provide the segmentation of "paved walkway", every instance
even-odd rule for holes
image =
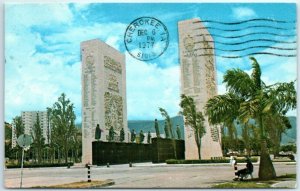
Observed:
[[[271,187],[278,188],[293,188],[295,189],[297,185],[297,182],[295,181],[281,181],[283,182],[276,183],[271,186]]]
[[[228,164],[200,164],[178,165],[157,164],[147,163],[140,163],[138,164],[133,164],[132,169],[128,164],[120,165],[111,165],[109,169],[105,166],[95,166],[91,168],[91,176],[92,180],[103,180],[112,179],[116,184],[109,187],[114,188],[208,188],[215,184],[231,181],[233,179],[234,175],[233,167]],[[87,180],[87,169],[79,166],[68,169],[66,167],[44,168],[40,168],[24,169],[23,187],[49,186]],[[18,188],[20,183],[20,169],[4,169],[4,175],[5,179],[4,182],[6,188]],[[275,169],[278,176],[288,173],[296,173],[296,165],[274,164]],[[258,165],[254,163],[254,178],[258,176]],[[244,168],[246,164],[239,164],[239,169]]]

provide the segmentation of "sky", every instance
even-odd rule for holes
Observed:
[[[251,74],[251,63],[248,56],[235,59],[225,57],[240,56],[257,52],[268,52],[273,54],[296,55],[296,31],[294,30],[296,17],[296,4],[239,4],[235,3],[221,4],[187,3],[189,4],[149,3],[140,4],[132,3],[125,4],[93,3],[89,4],[77,3],[57,3],[49,4],[41,3],[39,4],[5,4],[5,121],[9,122],[22,111],[41,110],[51,107],[63,91],[75,106],[76,122],[81,122],[81,78],[80,42],[92,39],[100,39],[126,55],[127,113],[129,120],[162,118],[157,107],[165,108],[171,117],[177,115],[180,109],[180,70],[178,52],[178,40],[177,21],[195,18],[199,18],[204,21],[237,22],[261,18],[272,19],[278,21],[287,21],[287,23],[281,22],[257,21],[233,25],[210,22],[203,22],[214,38],[216,50],[216,59],[218,90],[218,94],[224,94],[226,89],[222,82],[224,73],[229,69],[239,68]],[[169,34],[169,45],[165,52],[158,58],[150,61],[140,61],[129,55],[125,48],[124,41],[124,34],[127,26],[135,19],[143,16],[154,17],[162,22],[167,27]],[[295,80],[297,75],[297,60],[295,56],[254,55],[262,69],[262,78],[266,84],[272,84],[276,82],[287,82]],[[277,34],[255,34],[238,38],[223,38],[230,36],[235,36],[259,32]],[[254,39],[270,39],[274,41],[257,41],[240,44],[240,42],[248,41]],[[247,27],[255,25],[268,25],[274,28]],[[233,52],[225,51],[253,47],[244,51]],[[296,111],[290,111],[288,115],[296,115]],[[280,51],[271,47],[281,47]],[[228,45],[228,43],[238,43],[235,45]],[[223,31],[232,29],[237,31]]]

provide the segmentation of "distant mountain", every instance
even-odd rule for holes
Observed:
[[[294,116],[289,116],[288,118],[290,122],[292,127],[291,129],[287,129],[286,132],[282,133],[282,136],[281,145],[284,145],[290,143],[296,143],[296,139],[297,135],[296,130],[297,126],[296,125],[296,117]],[[237,124],[235,124],[235,125],[237,129],[237,134],[240,139],[242,136],[242,129],[241,125]],[[253,120],[249,122],[252,123],[254,123],[254,120]],[[225,129],[225,133],[227,133],[227,129]]]
[[[129,120],[128,123],[128,127],[131,132],[132,128],[137,133],[139,133],[142,129],[144,133],[145,133],[149,131],[152,133],[155,133],[154,120]],[[176,126],[179,125],[181,132],[181,138],[184,139],[184,124],[183,117],[181,116],[176,116],[171,118],[172,126],[172,130],[175,136],[176,137],[177,137],[176,130]],[[158,122],[160,134],[164,134],[164,127],[165,123],[164,120],[158,120]]]
[[[291,116],[289,117],[288,117],[290,122],[292,126],[292,128],[285,131],[287,132],[283,133],[282,132],[282,137],[281,144],[296,143],[297,133],[296,117],[292,116]]]
[[[154,122],[154,120],[128,120],[128,127],[130,131],[134,129],[136,133],[139,133],[142,129],[144,133],[147,133],[149,130],[151,133],[155,133]],[[292,116],[288,117],[290,122],[292,126],[292,128],[287,130],[286,132],[282,134],[282,139],[281,144],[296,143],[296,135],[297,137],[296,128],[296,117]],[[177,137],[176,130],[176,126],[179,125],[181,132],[181,136],[184,140],[184,121],[182,116],[176,116],[171,118],[172,124],[172,129],[175,135],[175,137]],[[158,120],[160,134],[164,134],[164,120]],[[240,137],[242,133],[242,128],[241,126],[236,124],[238,136]],[[81,128],[81,123],[76,124],[76,128]]]

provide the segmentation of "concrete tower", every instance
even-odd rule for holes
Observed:
[[[95,130],[98,123],[101,130],[101,141],[108,141],[108,131],[112,126],[117,134],[115,137],[115,141],[119,140],[120,129],[124,128],[125,134],[125,141],[129,140],[128,139],[127,115],[126,94],[126,80],[125,59],[125,55],[101,41],[96,39],[94,40],[85,41],[81,43],[82,69],[81,82],[82,80],[82,157],[82,164],[91,163],[92,165],[92,143],[95,139]]]
[[[178,22],[179,45],[181,76],[181,94],[184,94],[193,98],[196,104],[197,110],[202,112],[204,115],[204,108],[207,101],[213,96],[217,95],[216,72],[214,53],[214,47],[213,43],[208,41],[213,41],[212,37],[199,19],[192,19]],[[217,157],[222,156],[220,127],[209,125],[207,117],[205,117],[205,122],[206,134],[202,137],[201,146],[201,155],[202,159],[209,159],[212,157]],[[190,126],[185,126],[185,155],[186,159],[198,159],[198,151],[193,130]]]

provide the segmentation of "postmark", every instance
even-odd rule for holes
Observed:
[[[167,48],[169,43],[169,33],[166,26],[162,22],[157,19],[153,17],[140,17],[131,22],[126,29],[124,36],[124,40],[125,46],[129,54],[135,58],[142,61],[147,61],[152,60],[157,58],[163,54]]]

